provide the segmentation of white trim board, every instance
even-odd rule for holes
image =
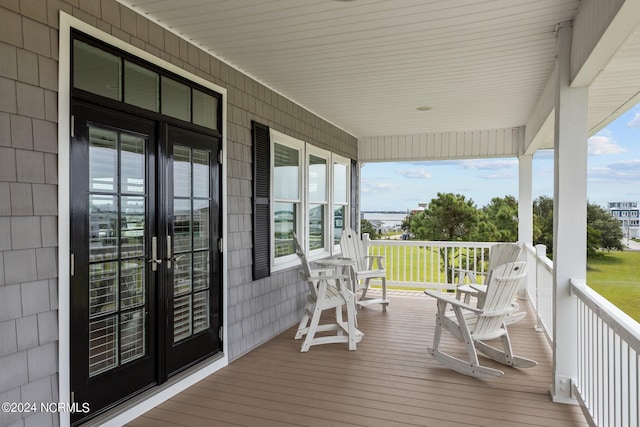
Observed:
[[[58,298],[59,346],[58,350],[59,402],[69,402],[71,397],[70,372],[70,246],[70,160],[70,85],[71,59],[70,42],[72,29],[76,29],[151,63],[219,93],[222,95],[222,121],[223,125],[222,146],[222,219],[227,218],[226,199],[227,201],[227,93],[226,89],[191,73],[121,40],[61,11],[59,31],[58,98],[58,282]],[[162,390],[138,404],[119,412],[103,425],[122,425],[132,420],[207,376],[228,365],[228,338],[223,343],[223,354],[187,377]],[[222,309],[223,313],[222,325],[227,326],[228,289],[226,273],[227,269],[226,251],[227,233],[227,221],[225,220],[222,227],[223,249],[222,281],[223,293]],[[60,415],[60,426],[70,426],[70,414],[63,411]]]

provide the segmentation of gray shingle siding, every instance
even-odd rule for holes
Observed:
[[[58,17],[60,9],[114,36],[227,89],[228,93],[226,133],[227,139],[227,210],[228,250],[226,254],[229,269],[225,272],[229,293],[228,322],[225,335],[229,345],[229,359],[233,360],[274,336],[298,321],[304,301],[304,288],[298,281],[295,269],[276,273],[269,277],[255,282],[251,281],[252,209],[251,120],[259,121],[279,131],[350,158],[356,158],[357,146],[355,138],[150,21],[112,0],[92,1],[15,0],[0,4],[0,187],[0,395],[4,401],[46,400],[58,401],[58,336],[57,311],[58,307],[57,152]],[[57,425],[56,417],[40,414],[23,418],[15,414],[0,414],[0,425]]]

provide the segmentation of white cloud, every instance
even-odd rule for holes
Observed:
[[[615,170],[623,170],[640,171],[640,159],[633,159],[629,160],[624,160],[619,162],[613,163],[609,165],[609,168]]]
[[[598,166],[589,168],[587,174],[589,182],[609,182],[614,183],[624,181],[640,181],[640,159],[635,159],[633,160],[628,160],[615,163],[605,166]]]
[[[504,172],[495,172],[493,173],[489,173],[482,176],[481,177],[482,179],[497,180],[511,180],[515,179],[516,180],[518,179],[516,175],[512,173]]]
[[[617,144],[611,136],[601,133],[592,137],[588,141],[588,154],[591,155],[598,156],[602,155],[619,154],[627,151],[626,149]]]
[[[627,126],[631,128],[640,128],[640,112],[636,112],[636,113],[633,119],[627,123]]]
[[[367,181],[363,180],[362,185],[362,192],[365,193],[382,192],[395,191],[396,187],[394,184],[382,182],[371,181]]]
[[[429,179],[433,176],[424,168],[411,168],[407,169],[397,170],[396,173],[402,176],[407,179]]]

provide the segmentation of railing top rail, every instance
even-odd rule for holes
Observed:
[[[404,240],[386,239],[384,240],[370,240],[368,244],[378,246],[439,246],[461,248],[475,247],[480,248],[489,248],[498,242],[476,242],[454,241],[432,241],[410,240]]]
[[[636,353],[640,353],[640,324],[633,319],[584,283],[571,279],[571,286],[572,292],[603,320],[606,324],[624,340]]]

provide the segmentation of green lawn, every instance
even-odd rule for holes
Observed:
[[[635,320],[640,322],[640,252],[610,252],[598,257],[589,258],[589,267],[587,271],[587,284]]]

